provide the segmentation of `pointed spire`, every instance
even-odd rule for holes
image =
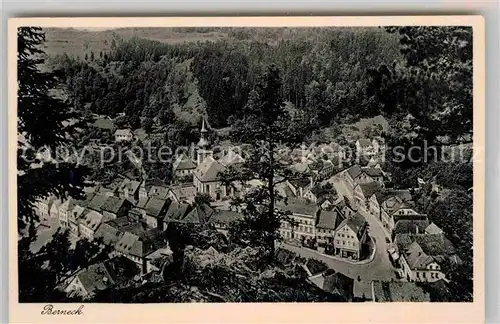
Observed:
[[[201,132],[204,133],[208,132],[205,125],[205,119],[203,116],[202,121],[202,125]]]

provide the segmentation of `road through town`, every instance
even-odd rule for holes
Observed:
[[[389,281],[396,278],[395,271],[389,259],[387,251],[388,246],[385,240],[387,236],[382,226],[378,223],[374,217],[367,212],[364,208],[357,206],[360,214],[365,217],[369,225],[369,234],[376,244],[375,256],[371,262],[364,264],[354,264],[346,261],[330,258],[315,251],[283,243],[283,247],[300,255],[306,258],[314,258],[325,262],[329,267],[354,279],[360,278],[362,281],[369,282],[372,280],[382,280]],[[337,178],[333,178],[328,182],[332,183],[339,194],[347,197],[352,203],[353,201],[351,192],[347,187],[343,181]]]

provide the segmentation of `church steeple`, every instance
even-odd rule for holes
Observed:
[[[200,131],[201,134],[200,139],[198,143],[198,148],[207,148],[209,144],[207,137],[208,130],[206,128],[205,124],[205,120],[203,117],[202,122],[202,127]]]
[[[207,135],[208,131],[205,124],[205,118],[202,118],[202,126],[200,131],[201,135],[200,134],[200,139],[197,145],[198,149],[197,150],[197,157],[196,161],[198,165],[202,163],[205,158],[209,156],[212,156],[213,152],[209,150],[209,142],[207,138]]]

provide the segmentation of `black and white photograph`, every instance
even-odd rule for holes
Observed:
[[[478,150],[473,140],[473,27],[456,25],[449,26],[195,27],[42,27],[28,25],[17,28],[17,189],[17,247],[17,285],[18,303],[44,303],[42,314],[58,313],[54,303],[90,304],[95,303],[309,303],[474,302],[474,167]]]

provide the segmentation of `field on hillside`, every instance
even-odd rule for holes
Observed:
[[[45,28],[46,36],[46,41],[43,47],[45,52],[49,55],[54,55],[66,53],[70,56],[77,56],[81,57],[93,51],[96,56],[101,52],[110,51],[113,39],[121,39],[126,40],[135,37],[158,41],[163,43],[176,44],[185,42],[212,41],[228,38],[227,33],[217,31],[204,33],[194,32],[187,33],[170,28],[124,28],[109,30],[89,30],[69,28]]]

